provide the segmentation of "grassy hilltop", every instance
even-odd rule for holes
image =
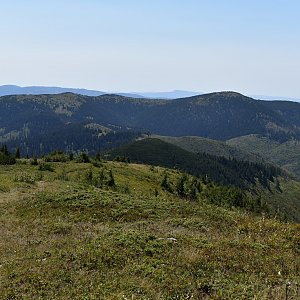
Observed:
[[[80,163],[69,162],[35,166],[27,164],[0,167],[0,217],[1,231],[0,254],[0,299],[285,299],[287,293],[289,299],[299,299],[300,239],[299,224],[291,224],[228,206],[214,205],[216,186],[209,182],[201,182],[195,200],[175,194],[174,190],[183,175],[177,171],[144,165],[114,162]],[[162,183],[166,177],[171,191]],[[189,182],[195,178],[189,177]]]

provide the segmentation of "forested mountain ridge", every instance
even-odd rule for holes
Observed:
[[[159,133],[164,135],[179,136],[192,135],[201,136],[213,139],[224,140],[234,137],[254,133],[269,136],[274,139],[279,140],[289,139],[293,137],[299,138],[299,133],[298,122],[300,117],[294,119],[287,118],[279,111],[271,108],[266,101],[260,101],[249,98],[237,93],[229,92],[222,92],[203,95],[182,99],[174,100],[164,107],[164,111],[159,112],[158,108],[151,116],[151,124],[156,124],[160,124],[161,129]],[[295,107],[300,116],[300,103]],[[150,128],[154,133],[157,125]],[[150,123],[149,116],[144,116],[149,118],[147,123]]]
[[[248,189],[256,185],[257,181],[265,188],[269,188],[269,181],[273,181],[279,176],[285,176],[285,173],[280,169],[276,167],[258,162],[238,161],[234,159],[228,159],[224,157],[220,157],[205,153],[200,153],[196,154],[183,149],[175,145],[157,138],[147,138],[132,143],[115,150],[110,153],[111,159],[117,156],[127,158],[133,162],[142,163],[152,165],[157,165],[169,168],[174,168],[189,173],[198,177],[210,178],[215,182],[226,185],[236,186],[243,189]]]
[[[277,113],[281,115],[284,119],[288,119],[292,124],[296,126],[300,126],[300,108],[299,102],[285,101],[280,101],[276,100],[278,101],[262,101],[262,104],[269,108],[273,110]]]
[[[231,146],[228,142],[214,140],[201,137],[193,136],[186,136],[176,137],[155,135],[151,135],[150,137],[159,139],[168,143],[173,144],[183,149],[196,154],[203,153],[209,154],[211,155],[224,157],[228,159],[232,159],[255,162],[261,162],[265,159],[261,156],[252,152],[247,151],[247,149],[240,149],[239,147]]]
[[[31,143],[39,136],[47,134],[49,143],[54,133],[55,139],[62,140],[71,127],[90,128],[107,128],[113,132],[150,132],[155,134],[175,136],[191,135],[220,140],[224,140],[250,134],[258,134],[280,142],[292,139],[300,139],[300,103],[275,102],[255,100],[234,92],[221,92],[172,100],[157,100],[140,98],[132,98],[116,95],[103,95],[96,97],[85,96],[69,93],[54,95],[17,95],[0,97],[0,142],[15,145],[20,143],[30,148]],[[93,132],[93,136],[103,137],[103,131]],[[64,151],[72,141],[64,140]],[[86,150],[93,150],[94,145],[86,144]],[[43,149],[54,150],[46,145],[42,145]],[[88,130],[84,134],[89,135]]]

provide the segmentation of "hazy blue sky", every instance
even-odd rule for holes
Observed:
[[[210,91],[233,90],[248,94],[280,95],[300,98],[300,1],[296,0],[114,0],[25,0],[0,1],[0,84],[37,85],[49,85],[90,88],[114,91],[150,91],[180,89],[208,92]]]

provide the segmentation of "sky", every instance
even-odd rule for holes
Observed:
[[[300,98],[300,17],[300,1],[294,0],[136,0],[14,0],[8,1],[0,0],[0,85],[13,84],[24,86],[39,85],[85,88],[107,91],[138,92],[165,91],[177,89],[204,92],[231,90],[247,94],[294,97]]]

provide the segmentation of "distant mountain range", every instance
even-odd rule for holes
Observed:
[[[0,128],[5,128],[6,133],[13,129],[18,130],[26,124],[43,122],[49,131],[56,122],[60,126],[67,124],[87,124],[92,123],[107,127],[113,126],[123,128],[130,128],[141,131],[146,131],[156,134],[171,136],[200,136],[213,139],[224,140],[250,134],[262,134],[277,140],[286,140],[300,137],[300,104],[295,102],[281,101],[259,101],[235,92],[219,92],[172,100],[157,100],[141,98],[133,98],[110,94],[101,95],[96,97],[67,93],[55,95],[22,95],[4,96],[0,98]],[[37,126],[35,130],[41,127]]]
[[[107,92],[77,88],[66,88],[58,87],[38,86],[34,86],[22,87],[15,85],[4,85],[0,86],[0,96],[13,95],[30,95],[51,94],[72,93],[81,95],[90,96],[98,96],[102,95],[107,94]],[[144,96],[142,96],[134,93],[116,93],[119,95],[136,98],[140,98]]]
[[[281,166],[300,177],[299,152],[300,130],[300,103],[287,101],[268,101],[256,100],[235,92],[219,92],[172,100],[160,99],[134,98],[111,94],[105,94],[98,96],[87,96],[71,93],[35,95],[10,95],[0,97],[0,145],[5,143],[14,151],[19,146],[23,155],[27,154],[40,156],[56,149],[60,149],[68,152],[88,151],[92,154],[117,147],[135,140],[142,136],[148,136],[152,134],[167,136],[159,139],[195,153],[202,152],[239,160],[258,161],[265,159]],[[177,139],[171,137],[190,137]]]
[[[39,135],[47,135],[56,131],[60,136],[72,127],[84,126],[102,131],[103,126],[109,128],[114,131],[123,129],[169,136],[197,136],[224,141],[236,137],[252,134],[259,134],[280,142],[292,139],[300,139],[300,104],[295,102],[281,101],[258,101],[234,92],[221,92],[171,100],[157,100],[142,98],[132,98],[116,95],[85,96],[71,93],[66,93],[55,95],[24,95],[4,96],[0,98],[0,142],[22,139]]]
[[[11,95],[19,95],[23,94],[27,95],[32,94],[30,95],[47,94],[57,94],[69,92],[78,94],[82,95],[93,96],[97,96],[105,94],[105,92],[98,91],[94,90],[81,89],[73,88],[49,87],[43,86],[34,86],[22,87],[15,85],[3,85],[1,86],[0,87],[0,96]]]
[[[287,97],[281,96],[274,96],[258,95],[250,95],[248,96],[258,100],[264,100],[273,101],[280,100],[285,101],[300,102],[300,99],[298,98]]]
[[[103,91],[93,90],[78,88],[66,88],[58,87],[38,86],[34,86],[22,87],[15,85],[2,85],[0,88],[0,96],[11,95],[15,95],[26,94],[24,95],[53,94],[66,93],[68,92],[88,96],[99,96],[105,94],[111,94],[111,92],[107,92]],[[157,92],[134,92],[130,93],[118,92],[113,92],[115,94],[128,97],[137,98],[163,99],[174,99],[194,96],[204,94],[201,92],[190,91],[180,90],[173,90],[175,91]],[[277,100],[284,100],[296,102],[300,102],[300,99],[295,98],[278,96],[253,95],[249,95],[249,97],[259,100],[268,100],[272,101]]]
[[[175,91],[163,92],[153,92],[139,93],[139,95],[141,95],[146,98],[151,98],[156,99],[154,98],[161,99],[172,99],[188,97],[199,95],[204,93],[200,92],[198,92],[179,90],[173,90]]]
[[[72,93],[88,96],[98,96],[111,93],[102,91],[77,88],[47,87],[49,86],[34,86],[22,87],[15,85],[2,85],[0,88],[0,96],[11,95],[22,95],[20,94],[29,95],[49,94]],[[135,98],[172,99],[193,96],[200,94],[199,92],[195,92],[178,90],[167,92],[151,92],[141,93],[135,92],[131,93],[117,92],[113,94],[115,94],[123,96]]]

